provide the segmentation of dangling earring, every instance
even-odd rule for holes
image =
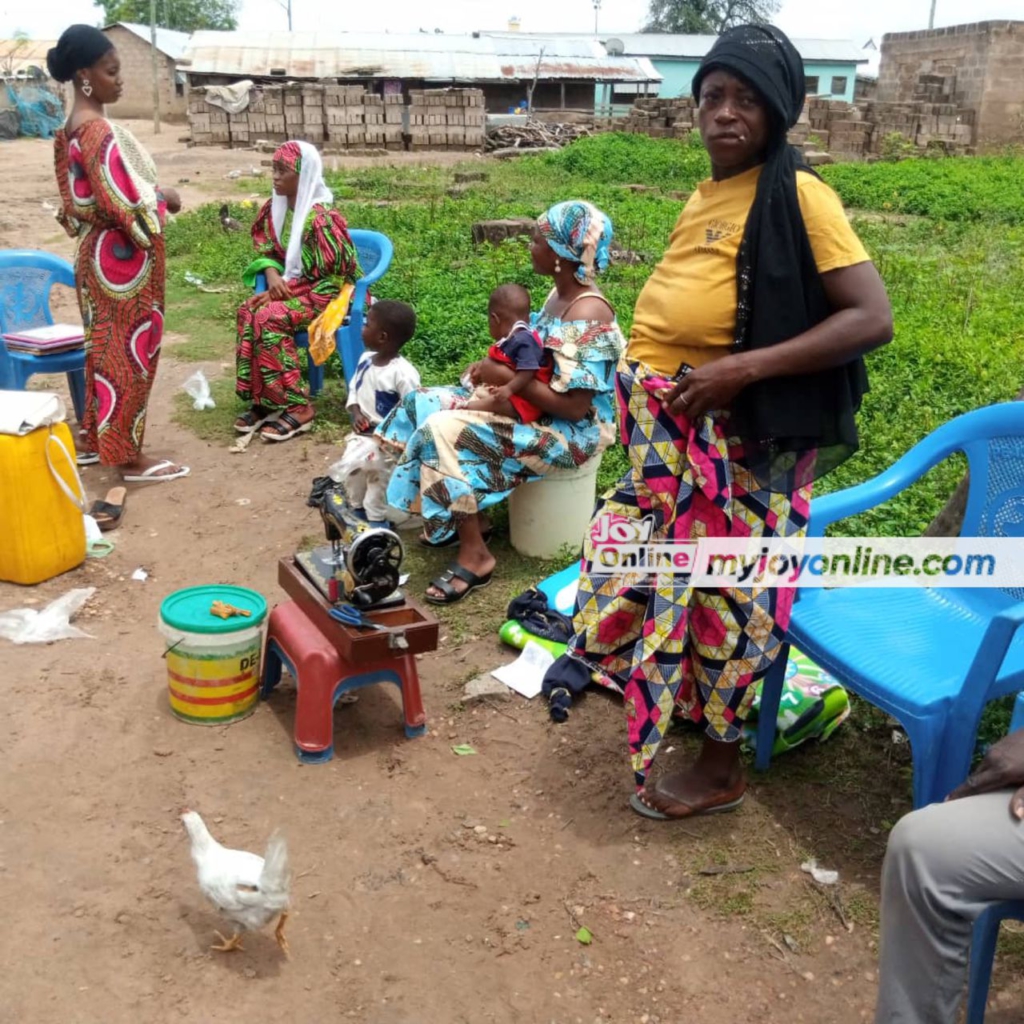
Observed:
[[[82,79],[81,91],[87,98],[91,97],[93,91],[93,87],[88,79]]]
[[[561,264],[560,260],[556,255],[556,259],[554,265],[554,271],[556,274],[561,272]]]

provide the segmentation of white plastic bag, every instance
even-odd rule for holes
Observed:
[[[8,639],[16,644],[31,643],[46,643],[62,639],[93,638],[92,636],[70,625],[70,621],[95,592],[95,587],[71,590],[42,609],[16,609],[0,614],[0,638]]]
[[[202,370],[198,370],[181,386],[193,400],[193,408],[198,411],[215,408],[215,402],[211,395],[209,384]]]
[[[389,464],[379,444],[373,435],[351,434],[348,439],[342,457],[329,468],[328,474],[335,483],[345,485],[355,473],[377,474],[387,475],[390,468]]]

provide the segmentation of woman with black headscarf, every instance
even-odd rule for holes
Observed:
[[[695,589],[683,575],[611,574],[594,559],[616,516],[633,521],[637,538],[664,545],[710,538],[800,538],[806,531],[812,482],[857,450],[856,413],[867,385],[862,355],[892,339],[891,310],[883,284],[831,189],[801,163],[786,139],[806,100],[802,59],[785,35],[771,26],[743,26],[723,33],[706,56],[693,81],[701,134],[711,159],[712,178],[700,184],[682,212],[665,254],[638,298],[633,327],[617,380],[622,433],[633,468],[599,506],[586,544],[570,651],[612,679],[625,693],[631,754],[637,790],[630,803],[637,812],[652,818],[678,818],[737,808],[746,790],[738,743],[756,683],[766,675],[785,639],[795,591],[770,587]],[[647,771],[673,713],[697,724],[706,736],[695,765],[646,786]]]
[[[51,77],[60,82],[73,82],[74,103],[66,125],[55,134],[55,169],[63,206],[57,218],[77,243],[75,266],[77,292],[86,336],[86,404],[79,464],[101,463],[119,468],[125,482],[163,482],[188,475],[188,468],[143,455],[142,448],[149,397],[157,366],[162,337],[165,281],[163,222],[167,208],[174,212],[181,206],[173,189],[159,190],[153,160],[130,132],[106,119],[104,105],[116,102],[122,91],[119,55],[107,35],[89,25],[68,27],[46,57]],[[118,510],[103,509],[104,522],[116,523]]]

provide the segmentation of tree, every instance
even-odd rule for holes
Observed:
[[[237,18],[240,0],[156,0],[156,21],[158,26],[189,33],[199,30],[234,30],[237,26]],[[116,22],[126,22],[150,25],[150,0],[95,0],[95,6],[102,9],[104,24],[110,25]]]
[[[718,34],[728,28],[745,23],[768,23],[781,5],[780,0],[650,0],[647,22],[643,28],[643,32],[697,34]]]
[[[21,60],[30,43],[30,38],[26,32],[19,30],[14,33],[13,39],[4,42],[0,51],[0,77],[7,78],[14,77],[15,64]]]

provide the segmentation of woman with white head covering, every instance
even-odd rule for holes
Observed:
[[[331,207],[334,196],[323,180],[321,156],[312,145],[289,140],[273,156],[273,196],[262,208],[252,229],[256,258],[246,275],[265,272],[268,288],[243,304],[238,311],[238,339],[236,349],[236,393],[252,407],[236,421],[236,431],[246,435],[258,430],[265,441],[284,441],[311,428],[315,413],[302,379],[293,335],[307,328],[338,293],[345,280],[354,282],[359,272],[356,252],[343,217]]]

